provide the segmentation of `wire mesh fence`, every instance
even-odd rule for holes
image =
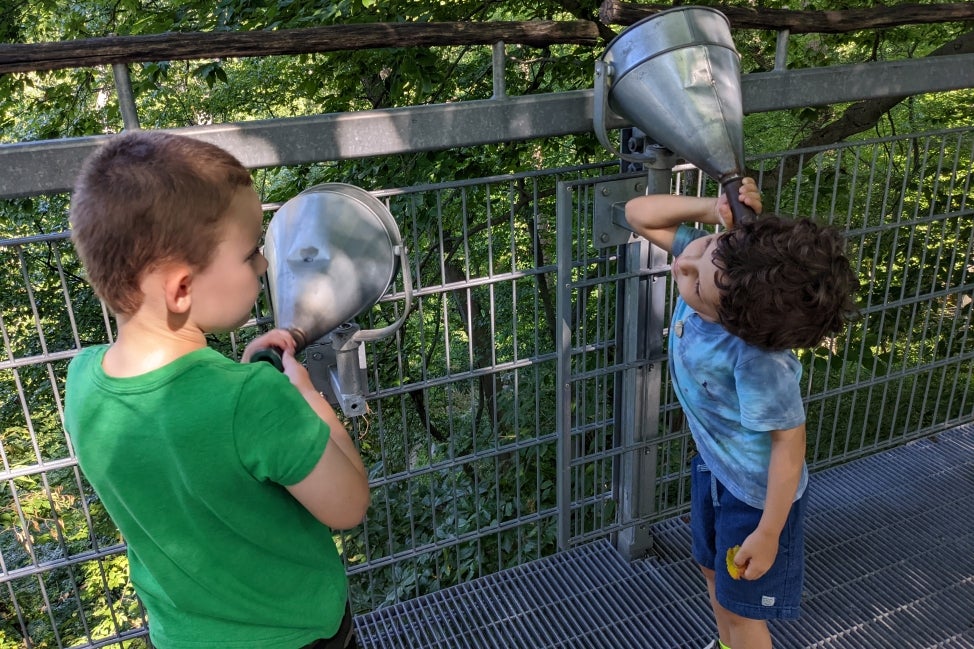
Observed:
[[[365,524],[345,538],[345,547],[364,560],[349,567],[358,610],[367,610],[545,556],[556,550],[558,433],[555,424],[555,363],[557,358],[555,296],[555,184],[560,177],[599,176],[601,166],[566,171],[542,172],[378,193],[400,219],[404,241],[411,252],[414,310],[393,342],[369,344],[370,414],[354,422],[365,456],[372,459],[373,505]],[[381,326],[397,318],[395,294],[372,311],[369,326]]]
[[[662,345],[672,296],[665,260],[640,241],[599,248],[592,226],[600,184],[612,170],[595,165],[376,192],[396,218],[408,247],[415,302],[396,337],[366,344],[369,413],[349,420],[370,472],[374,503],[364,524],[337,537],[347,563],[355,612],[371,610],[526,563],[595,538],[637,539],[646,525],[687,510],[686,469],[692,445],[668,381]],[[972,419],[974,252],[971,185],[974,132],[956,130],[763,156],[749,161],[764,191],[767,210],[828,220],[848,231],[852,259],[863,279],[862,316],[844,335],[800,354],[805,373],[810,467],[818,469],[882,450]],[[51,197],[45,223],[27,218],[0,246],[2,358],[0,362],[0,519],[0,647],[144,646],[144,614],[128,583],[123,541],[77,467],[62,422],[64,378],[68,361],[83,347],[112,341],[114,322],[88,287],[64,228],[66,197]],[[229,356],[271,321],[263,299],[243,330],[210,341]],[[364,329],[396,321],[403,303],[397,286],[360,320]],[[673,175],[671,191],[712,195],[718,187],[689,169]],[[37,204],[14,207],[37,215]]]

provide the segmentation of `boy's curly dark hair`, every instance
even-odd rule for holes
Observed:
[[[828,335],[838,333],[857,313],[854,295],[861,285],[845,253],[845,238],[839,230],[806,219],[792,220],[773,215],[762,215],[759,219],[737,226],[718,238],[713,257],[714,263],[722,272],[716,283],[721,292],[718,316],[722,325],[729,331],[752,345],[771,350],[815,347]]]

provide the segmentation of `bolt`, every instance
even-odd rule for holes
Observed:
[[[610,192],[608,188],[607,187],[603,187],[602,189],[601,187],[601,194],[604,196],[608,196]]]
[[[607,243],[609,239],[609,235],[606,233],[602,233],[600,236],[600,241],[603,243]]]

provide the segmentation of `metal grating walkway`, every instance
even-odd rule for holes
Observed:
[[[894,649],[974,649],[974,424],[812,475],[808,520],[806,596],[801,620],[773,625],[777,649],[833,648]],[[628,563],[607,542],[598,542],[355,618],[362,649],[413,648],[526,648],[693,649],[704,646],[715,634],[701,576],[689,558],[689,531],[685,520],[678,518],[656,525],[655,557]]]

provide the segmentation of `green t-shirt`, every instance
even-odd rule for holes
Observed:
[[[210,349],[200,349],[150,373],[130,378],[109,378],[100,367],[107,346],[86,348],[69,366],[66,388],[65,421],[80,466],[127,542],[131,579],[148,613],[151,642],[160,649],[228,648],[293,649],[338,631],[347,598],[347,579],[329,528],[318,521],[283,487],[303,480],[317,463],[329,439],[329,429],[284,376],[265,363],[239,364]]]

